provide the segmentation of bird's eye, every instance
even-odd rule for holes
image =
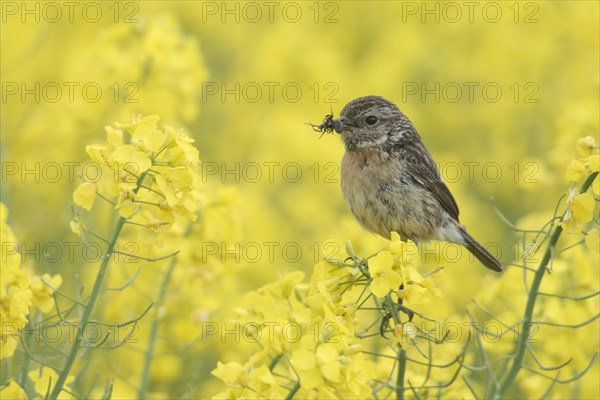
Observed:
[[[369,125],[371,126],[377,123],[378,121],[377,117],[371,115],[371,116],[366,117],[365,122]]]

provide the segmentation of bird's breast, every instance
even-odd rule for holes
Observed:
[[[413,240],[428,240],[434,237],[436,228],[441,222],[443,213],[436,199],[423,186],[418,184],[407,172],[403,165],[402,158],[394,154],[374,148],[355,151],[347,151],[342,159],[341,170],[341,188],[346,203],[349,209],[362,226],[371,231],[389,239],[390,231],[396,231],[404,238],[409,238]]]
[[[400,172],[399,165],[390,162],[387,153],[371,149],[363,149],[344,153],[341,166],[341,188],[346,203],[349,209],[360,223],[366,228],[383,236],[389,236],[389,231],[385,232],[386,228],[382,222],[383,215],[390,214],[384,203],[382,192],[385,188]]]

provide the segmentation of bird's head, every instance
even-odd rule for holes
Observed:
[[[364,96],[356,99],[348,103],[342,110],[338,119],[330,119],[330,127],[340,134],[347,150],[351,151],[385,144],[390,140],[395,142],[406,128],[414,129],[406,116],[400,111],[396,105],[380,96]]]

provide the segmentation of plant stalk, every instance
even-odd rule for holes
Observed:
[[[559,224],[552,233],[548,245],[541,261],[535,273],[530,289],[522,321],[523,325],[522,330],[519,334],[513,362],[507,373],[491,397],[492,399],[499,400],[505,397],[505,393],[513,384],[522,367],[526,352],[528,339],[531,331],[534,309],[540,286],[548,265],[552,258],[555,246],[563,230]],[[586,178],[579,190],[579,194],[586,192],[591,185],[599,172],[594,172]]]

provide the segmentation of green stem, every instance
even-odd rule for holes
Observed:
[[[89,321],[96,302],[101,291],[102,284],[106,274],[108,265],[112,256],[115,251],[115,247],[118,238],[128,218],[120,216],[117,221],[115,229],[108,243],[108,246],[104,255],[89,298],[78,326],[76,334],[72,345],[69,351],[64,365],[50,394],[49,398],[55,400],[62,391],[83,342],[83,333]],[[137,194],[148,171],[141,173],[137,180],[136,187],[133,192]]]
[[[296,381],[288,394],[285,399],[286,400],[292,400],[297,392],[300,388],[300,382],[298,381]]]
[[[399,400],[404,400],[404,381],[406,369],[406,350],[402,348],[399,344],[396,355],[396,359],[398,366],[396,381],[396,398]],[[400,314],[399,316],[398,310],[391,297],[391,293],[388,293],[385,299],[391,314],[396,324],[401,324]]]
[[[158,314],[152,322],[147,349],[145,353],[145,358],[141,378],[141,383],[138,392],[137,398],[142,399],[146,398],[147,391],[152,360],[154,353],[154,348],[158,334],[159,324],[160,326]],[[163,303],[167,292],[167,288],[172,276],[176,264],[177,258],[172,258],[168,268],[164,276],[159,292],[159,296],[157,300],[158,309]]]
[[[26,386],[28,377],[30,358],[29,352],[24,350],[23,355],[23,363],[21,375],[19,381],[19,386],[24,389],[29,397],[33,393],[27,393]],[[32,326],[31,322],[32,318],[30,314],[27,323],[22,334],[24,333],[24,338],[22,337],[22,340],[25,341],[25,347],[30,348],[31,339],[30,338],[30,330]]]
[[[399,346],[396,359],[398,363],[398,369],[396,383],[396,398],[399,400],[404,400],[404,381],[406,369],[406,350]]]
[[[107,268],[113,253],[115,245],[127,218],[119,217],[115,230],[109,242],[97,275],[88,301],[78,326],[74,341],[66,359],[65,363],[49,397],[51,399],[56,399],[62,390],[71,369],[78,354],[83,341],[83,333],[89,321],[96,302],[101,290],[102,283],[106,274]]]
[[[398,309],[391,296],[391,293],[388,293],[385,298],[386,303],[389,309],[395,324],[401,324],[400,314],[398,313]]]
[[[535,273],[529,292],[523,318],[523,328],[518,337],[514,359],[511,367],[492,395],[492,399],[502,399],[507,390],[512,386],[516,378],[522,367],[527,347],[527,341],[531,332],[534,309],[540,286],[548,265],[553,255],[555,246],[563,230],[559,224],[552,233],[548,245],[541,261]],[[598,171],[587,176],[578,193],[583,193],[587,191],[598,174]]]

